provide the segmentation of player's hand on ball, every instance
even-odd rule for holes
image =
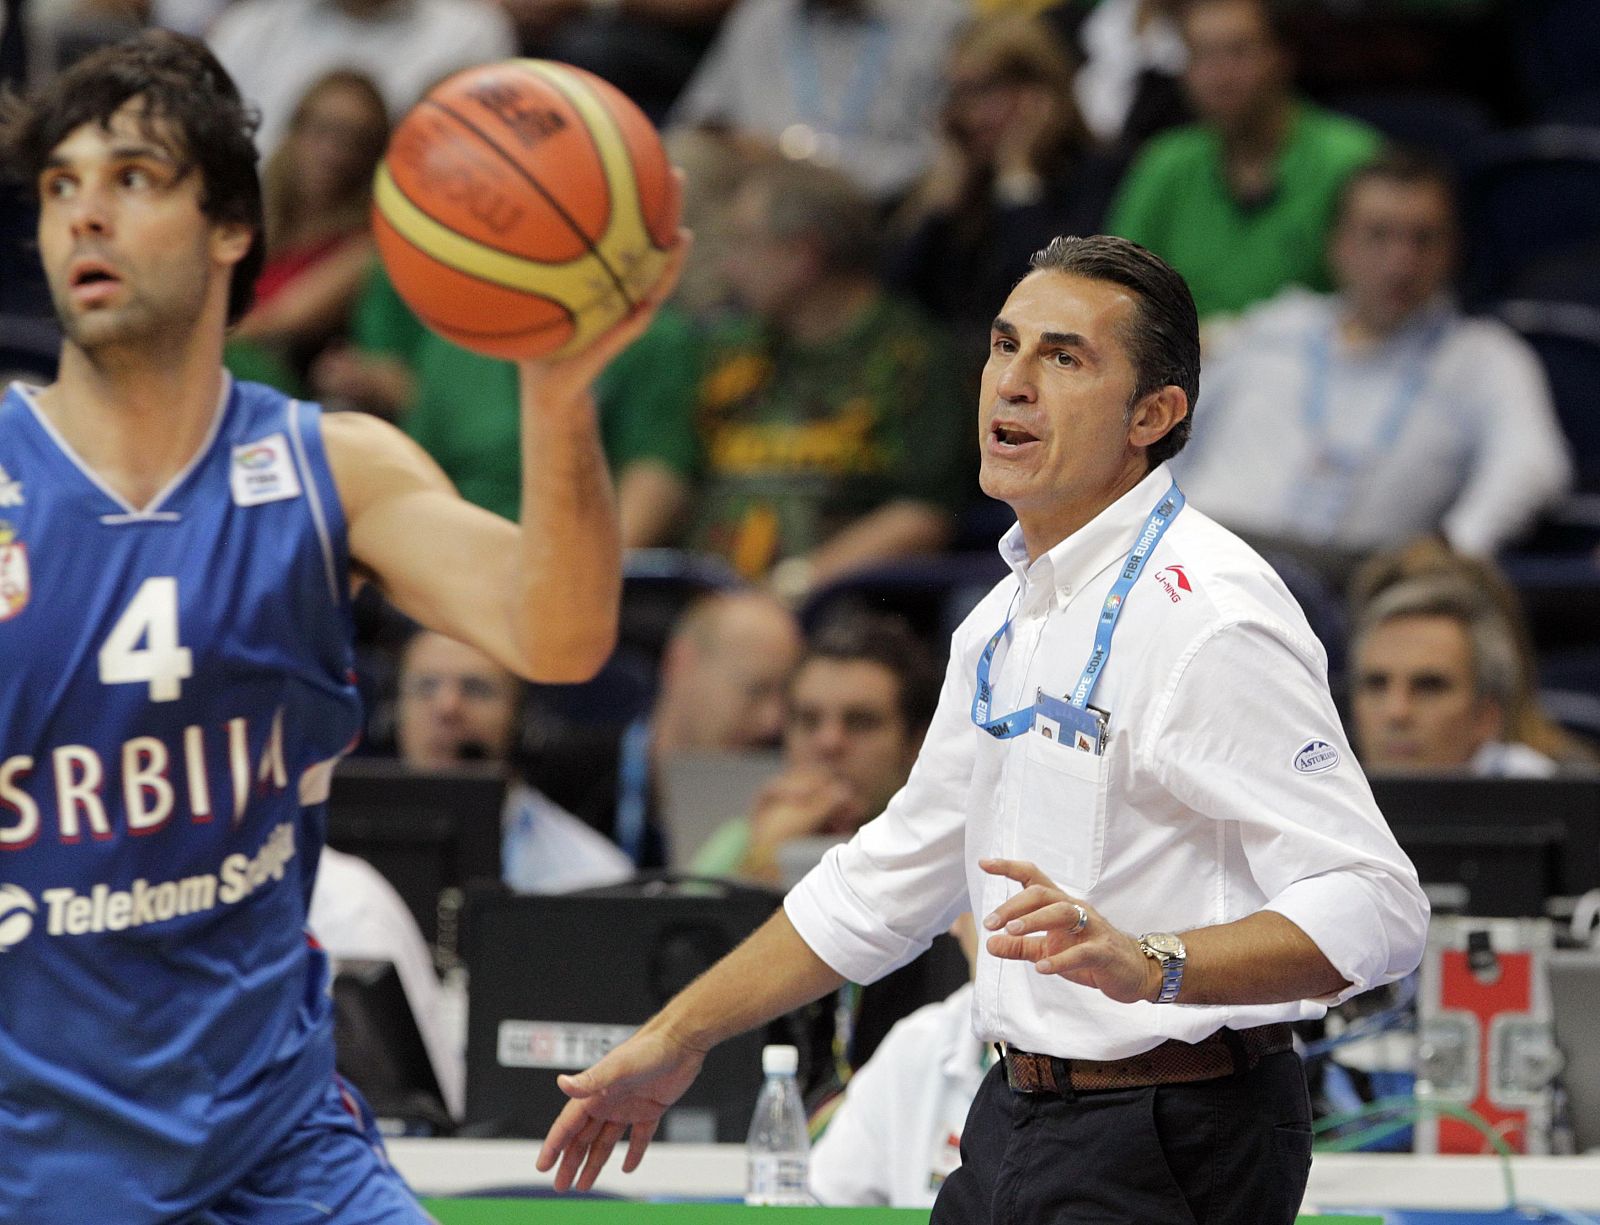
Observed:
[[[987,873],[1011,879],[1024,887],[985,918],[982,926],[991,933],[986,943],[987,952],[998,958],[1031,962],[1037,971],[1099,990],[1110,998],[1123,1003],[1153,999],[1160,975],[1155,962],[1142,952],[1136,939],[1114,927],[1091,907],[1057,887],[1044,872],[1025,860],[981,859],[978,866]]]

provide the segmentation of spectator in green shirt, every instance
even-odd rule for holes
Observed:
[[[1201,317],[1237,312],[1295,282],[1321,292],[1331,288],[1324,253],[1339,190],[1349,174],[1376,154],[1382,140],[1373,129],[1300,100],[1292,90],[1290,53],[1268,0],[1191,0],[1181,15],[1190,58],[1184,81],[1199,121],[1170,131],[1149,143],[1129,171],[1111,211],[1109,230],[1152,249],[1181,272],[1192,289]]]
[[[317,394],[330,404],[359,408],[394,419],[439,463],[466,499],[515,521],[520,499],[519,419],[515,365],[464,350],[427,329],[398,296],[380,267],[375,267],[357,305],[352,328],[353,347],[325,354],[312,371]],[[603,443],[617,486],[624,547],[645,547],[667,543],[687,508],[694,455],[691,415],[697,375],[696,343],[688,321],[668,308],[660,311],[643,336],[614,360],[596,383]]]
[[[771,579],[776,590],[790,598],[849,570],[943,547],[953,514],[970,492],[963,465],[976,422],[952,379],[947,337],[917,307],[886,292],[873,270],[876,217],[871,205],[840,175],[811,164],[774,160],[758,165],[739,189],[731,208],[724,274],[743,312],[712,329],[704,352],[696,420],[702,460],[691,544],[727,558],[746,578]]]

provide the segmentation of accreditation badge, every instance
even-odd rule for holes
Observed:
[[[1107,714],[1093,707],[1078,707],[1063,699],[1047,694],[1041,689],[1036,692],[1034,730],[1046,739],[1053,739],[1065,747],[1098,755],[1104,751],[1107,735]]]
[[[11,524],[0,520],[0,623],[19,615],[29,602],[31,590],[26,545],[18,538]]]

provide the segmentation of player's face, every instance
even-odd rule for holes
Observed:
[[[476,649],[442,635],[424,632],[410,643],[402,661],[396,731],[402,760],[418,769],[438,769],[466,760],[503,760],[508,756],[521,691],[512,675]]]
[[[70,341],[86,351],[109,345],[159,346],[163,340],[186,337],[212,296],[225,307],[228,277],[250,243],[245,227],[213,223],[201,212],[202,177],[183,158],[167,124],[142,122],[142,105],[136,100],[123,105],[104,126],[93,122],[73,130],[52,152],[38,183],[41,206],[38,234],[42,260],[58,316]]]
[[[1500,707],[1477,694],[1468,633],[1459,621],[1447,616],[1420,615],[1394,618],[1375,627],[1361,642],[1356,660],[1353,711],[1362,762],[1369,770],[1446,769],[1465,766],[1482,745],[1503,733]]]
[[[875,816],[906,780],[919,745],[899,712],[899,682],[891,670],[874,661],[813,658],[803,665],[792,682],[785,736],[785,752],[789,766],[822,766],[852,788],[868,813]]]
[[[1035,555],[1065,537],[1143,476],[1144,452],[1132,444],[1129,405],[1137,378],[1123,338],[1137,310],[1132,293],[1119,285],[1054,271],[1035,271],[1023,279],[1010,295],[991,328],[989,356],[982,374],[980,397],[980,485],[988,495],[1008,503],[1018,515]]]

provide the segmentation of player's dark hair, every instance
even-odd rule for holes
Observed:
[[[897,708],[906,727],[919,736],[930,724],[937,704],[943,678],[930,650],[902,617],[849,610],[829,617],[809,636],[795,675],[811,661],[821,659],[848,662],[862,661],[877,664],[892,674],[897,682]]]
[[[227,320],[234,323],[250,308],[263,259],[263,209],[254,138],[257,120],[226,71],[202,41],[165,30],[152,29],[88,55],[32,95],[0,97],[0,168],[30,182],[36,181],[56,147],[74,130],[91,122],[107,128],[112,117],[131,99],[143,102],[142,121],[150,138],[181,143],[174,151],[183,174],[197,169],[201,177],[201,209],[212,221],[247,224],[253,231],[252,246],[231,274]]]
[[[1031,270],[1052,271],[1116,284],[1133,292],[1137,308],[1121,338],[1135,369],[1136,386],[1129,402],[1130,408],[1146,396],[1170,384],[1185,392],[1190,412],[1164,436],[1146,448],[1150,469],[1177,454],[1189,439],[1199,389],[1200,345],[1197,313],[1192,294],[1180,273],[1146,248],[1117,236],[1058,237],[1030,258]]]

